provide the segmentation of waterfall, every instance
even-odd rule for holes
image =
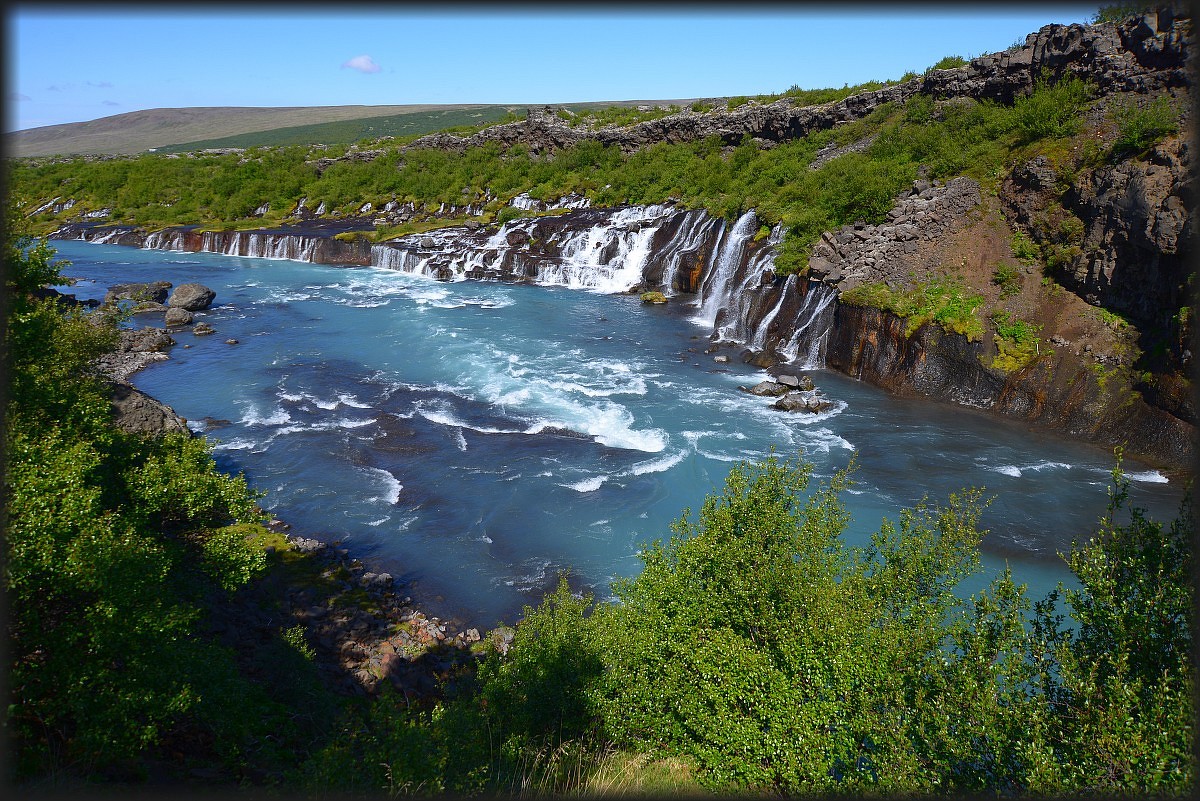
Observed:
[[[184,251],[184,235],[182,231],[166,229],[150,233],[147,237],[142,249],[152,249],[176,251]]]
[[[662,285],[664,293],[669,296],[674,295],[673,286],[681,264],[686,257],[697,252],[707,237],[722,225],[722,221],[712,217],[704,210],[684,211],[685,219],[678,232],[662,249],[657,257],[663,265]]]
[[[708,328],[714,328],[718,312],[729,303],[729,284],[741,259],[746,244],[756,230],[757,217],[752,209],[741,216],[723,238],[716,258],[702,288],[703,298],[700,311],[692,320]]]
[[[789,274],[785,280],[775,305],[761,320],[750,342],[750,347],[757,352],[764,349],[766,345],[766,337],[770,326],[782,308],[790,293],[795,292],[796,274]]]
[[[715,329],[719,340],[746,343],[752,339],[754,332],[749,328],[754,311],[761,294],[762,278],[765,271],[774,267],[774,249],[763,249],[754,255],[747,265],[742,278],[736,289],[729,293],[729,300],[724,306],[724,323]]]
[[[817,369],[824,366],[824,347],[832,322],[832,307],[838,295],[837,290],[810,281],[804,300],[795,317],[793,334],[785,346],[776,349],[779,354],[802,369]]]
[[[653,205],[644,207],[630,207],[619,210],[608,219],[585,230],[569,233],[558,243],[560,258],[539,264],[537,283],[609,293],[624,292],[641,281],[644,269],[650,257],[650,244],[656,230],[671,212],[664,206]]]

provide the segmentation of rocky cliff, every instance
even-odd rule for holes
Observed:
[[[684,112],[626,127],[573,128],[550,108],[531,109],[525,121],[489,127],[466,138],[438,132],[415,140],[409,148],[432,147],[459,150],[492,142],[508,145],[522,143],[535,152],[559,149],[589,138],[630,151],[657,142],[683,142],[718,136],[727,144],[736,145],[747,135],[762,142],[781,142],[865,116],[885,103],[901,103],[918,93],[946,99],[965,97],[1010,103],[1014,97],[1030,93],[1036,80],[1046,74],[1055,79],[1070,75],[1086,78],[1102,92],[1152,92],[1189,85],[1191,17],[1184,9],[1163,9],[1117,23],[1090,25],[1049,25],[1028,36],[1023,47],[976,58],[961,68],[933,71],[924,76],[820,106],[799,106],[786,97],[769,104],[746,104],[730,111]]]

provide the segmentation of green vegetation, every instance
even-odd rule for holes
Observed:
[[[1044,75],[1036,81],[1034,91],[1027,97],[1019,98],[1014,104],[1015,125],[1024,144],[1043,138],[1070,136],[1078,131],[1082,123],[1081,113],[1094,95],[1094,91],[1084,80],[1072,77],[1052,84]]]
[[[505,148],[494,142],[456,154],[429,148],[400,152],[397,143],[385,143],[382,155],[368,162],[336,162],[317,172],[316,158],[337,159],[346,148],[255,148],[239,154],[167,157],[156,154],[100,162],[81,159],[12,164],[12,184],[22,196],[44,200],[59,196],[77,199],[76,211],[112,208],[112,219],[154,228],[182,224],[210,226],[278,224],[303,196],[312,208],[323,202],[329,210],[351,215],[365,202],[411,201],[431,207],[479,199],[490,189],[498,204],[523,190],[542,201],[579,191],[597,205],[662,202],[668,198],[731,220],[752,207],[767,226],[783,223],[785,238],[777,250],[776,273],[782,275],[806,270],[808,255],[821,233],[852,222],[883,223],[896,195],[914,180],[921,164],[933,180],[965,174],[994,189],[1019,150],[1076,131],[1090,92],[1084,83],[1071,79],[1055,84],[1039,81],[1032,95],[1005,106],[987,101],[938,101],[919,94],[900,109],[886,104],[862,119],[761,150],[749,139],[730,149],[716,137],[689,143],[652,145],[628,154],[589,140],[547,156],[533,156],[521,145]],[[804,104],[829,102],[885,84],[876,82],[840,89],[800,90],[751,98],[762,103],[785,96]],[[659,115],[662,110],[640,112],[630,107],[612,107],[571,118],[622,124]],[[875,136],[866,152],[850,152],[809,170],[818,150],[830,144],[844,146]],[[39,231],[49,231],[55,220],[44,216],[31,221]],[[262,219],[251,216],[265,202],[272,210]]]
[[[1130,17],[1142,15],[1154,8],[1154,4],[1145,2],[1125,2],[1100,6],[1092,20],[1093,23],[1114,22],[1121,22]]]
[[[295,568],[294,552],[264,553],[280,539],[264,529],[245,481],[218,473],[201,439],[125,435],[110,425],[107,392],[87,367],[115,339],[115,320],[35,298],[40,285],[63,283],[51,248],[21,236],[7,246],[8,364],[5,587],[10,608],[10,727],[17,778],[72,776],[96,782],[136,782],[159,748],[184,749],[192,766],[289,792],[422,794],[754,791],[780,793],[1185,794],[1194,782],[1192,667],[1191,506],[1168,528],[1127,507],[1127,484],[1117,469],[1108,512],[1093,540],[1073,546],[1069,562],[1081,585],[1032,605],[1006,570],[968,601],[955,594],[960,580],[979,570],[981,490],[967,490],[939,505],[923,501],[883,524],[865,548],[841,541],[850,517],[842,500],[854,466],[810,490],[811,467],[776,459],[736,466],[695,517],[685,510],[668,539],[647,545],[640,576],[615,582],[615,604],[573,594],[565,577],[537,608],[527,607],[506,653],[487,645],[480,667],[445,677],[442,701],[415,701],[389,688],[362,703],[334,703],[322,688],[303,628],[290,626],[239,656],[202,632],[211,611],[254,581]],[[928,315],[969,298],[948,280],[907,300]],[[996,327],[1017,339],[1024,324],[1006,317]],[[1060,598],[1076,623],[1063,625]]]
[[[5,542],[4,583],[9,613],[7,729],[14,745],[11,765],[17,778],[71,771],[75,776],[102,769],[112,776],[138,778],[138,761],[170,737],[212,741],[211,762],[236,775],[251,762],[266,770],[285,766],[314,730],[310,723],[329,711],[313,672],[265,648],[258,668],[284,673],[262,683],[246,678],[231,649],[199,634],[208,612],[265,570],[266,555],[252,540],[262,533],[255,499],[242,477],[219,473],[203,441],[175,434],[151,439],[123,433],[112,426],[108,388],[88,371],[90,362],[115,344],[117,318],[63,306],[33,294],[40,286],[65,284],[51,248],[20,234],[20,218],[10,211],[5,252],[7,315],[4,369],[10,381],[6,407]],[[295,719],[296,704],[309,708],[308,723]]]
[[[656,106],[642,111],[635,105],[616,105],[596,108],[584,106],[570,106],[558,111],[559,117],[568,121],[573,128],[585,124],[595,128],[611,125],[623,127],[660,118],[680,111],[679,106],[673,104],[665,107]]]
[[[1032,241],[1024,231],[1018,229],[1013,232],[1011,239],[1011,246],[1014,257],[1021,261],[1025,264],[1030,266],[1037,263],[1040,257],[1040,251],[1037,244]]]
[[[654,304],[663,304],[667,303],[667,298],[663,293],[655,291],[650,291],[641,294],[640,298],[643,303]]]
[[[1112,155],[1140,154],[1166,136],[1178,132],[1180,113],[1168,97],[1160,96],[1147,104],[1139,105],[1132,101],[1115,105],[1109,112],[1118,128],[1118,135],[1112,146]]]
[[[1193,781],[1191,667],[1190,505],[1168,529],[1133,509],[1124,525],[1128,483],[1115,470],[1113,498],[1096,538],[1074,545],[1069,561],[1082,586],[1031,604],[1006,569],[982,592],[963,602],[953,592],[959,581],[978,570],[980,490],[969,490],[939,506],[923,502],[883,525],[866,548],[849,548],[840,540],[849,518],[840,497],[851,481],[846,471],[810,492],[811,468],[770,458],[759,464],[738,464],[696,517],[685,511],[667,542],[655,541],[642,553],[643,573],[615,584],[616,604],[572,594],[565,576],[538,608],[527,608],[508,653],[490,652],[470,687],[430,710],[417,710],[390,694],[344,718],[341,735],[304,768],[305,789],[431,793],[585,793],[611,787],[609,776],[623,770],[628,787],[689,792],[1022,794],[1188,792]],[[1078,625],[1065,627],[1058,601],[1065,600]]]
[[[1020,319],[1006,311],[999,310],[990,315],[995,329],[994,341],[999,351],[992,361],[991,367],[1006,373],[1012,372],[1027,366],[1040,355],[1040,339],[1037,335],[1041,331],[1041,327]]]
[[[910,337],[922,326],[930,322],[937,322],[945,331],[964,335],[971,341],[977,341],[982,337],[983,325],[977,313],[984,300],[982,295],[966,286],[957,277],[947,276],[919,283],[907,290],[893,288],[882,282],[863,284],[842,292],[839,299],[843,303],[876,308],[891,312],[906,319],[905,335]]]
[[[1013,265],[1001,262],[995,268],[991,282],[1000,288],[1000,298],[1007,298],[1019,293],[1021,289],[1020,269]]]
[[[952,69],[964,66],[968,63],[968,60],[958,55],[951,55],[943,58],[926,70],[927,75],[933,71],[940,70]]]

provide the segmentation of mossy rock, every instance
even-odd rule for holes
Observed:
[[[655,291],[644,292],[640,297],[643,303],[652,304],[663,304],[667,303],[667,298],[663,293]]]

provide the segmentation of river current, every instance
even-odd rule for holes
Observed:
[[[468,281],[446,283],[393,270],[54,241],[79,283],[69,290],[81,298],[102,298],[108,285],[133,281],[201,282],[218,293],[214,307],[195,316],[217,329],[211,337],[179,332],[169,358],[134,374],[133,384],[170,405],[213,443],[218,464],[266,492],[263,506],[292,525],[295,534],[342,542],[353,554],[410,583],[408,591],[429,612],[473,626],[512,621],[569,567],[574,583],[607,598],[612,579],[637,574],[642,544],[669,535],[669,525],[686,506],[696,511],[739,460],[801,456],[814,465],[813,487],[856,458],[855,484],[844,497],[852,516],[845,540],[863,546],[884,517],[897,521],[901,508],[969,487],[983,487],[993,500],[982,516],[984,572],[962,585],[965,593],[981,588],[1007,563],[1036,600],[1070,575],[1058,554],[1093,530],[1106,505],[1114,454],[971,410],[928,401],[901,399],[826,369],[807,371],[833,407],[817,415],[775,411],[767,400],[737,390],[767,378],[765,371],[704,353],[710,331],[678,297],[666,306],[643,306],[635,296],[539,286]],[[1174,517],[1183,488],[1148,466],[1126,459],[1134,500],[1162,521]],[[161,316],[147,315],[133,323],[162,326]]]

